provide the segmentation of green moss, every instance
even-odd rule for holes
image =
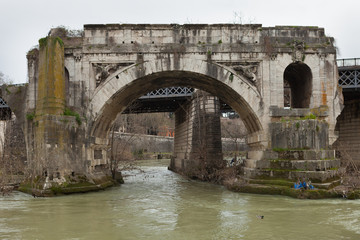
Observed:
[[[267,171],[282,172],[290,172],[303,171],[307,171],[303,169],[285,169],[269,168],[265,168],[262,170]]]
[[[59,186],[53,186],[49,189],[56,195],[63,192],[62,191],[63,188]]]
[[[282,152],[287,151],[290,149],[286,148],[273,148],[272,150],[276,152]]]
[[[253,179],[248,182],[252,184],[256,184],[273,185],[286,186],[290,187],[294,186],[293,182],[292,181],[288,181],[283,179],[271,179],[267,180],[261,179]]]
[[[64,44],[61,38],[60,37],[56,37],[54,40],[54,43],[58,42],[62,48],[63,46],[64,48]]]
[[[82,121],[80,115],[77,113],[67,108],[66,107],[63,114],[66,116],[74,116],[79,126],[80,124],[81,126]]]
[[[34,119],[35,117],[35,111],[34,113],[30,113],[26,114],[26,116],[27,120],[31,120],[30,121]]]
[[[70,188],[85,187],[89,186],[93,186],[96,185],[89,182],[80,182],[78,183],[70,183],[65,187]]]
[[[311,113],[307,115],[302,117],[283,117],[279,120],[282,122],[287,122],[298,121],[309,120],[313,120],[317,119],[317,116],[312,113]]]
[[[32,190],[31,183],[29,182],[23,182],[25,183],[21,183],[18,189],[18,191],[26,193],[31,194]]]
[[[296,124],[296,129],[298,130],[300,127],[300,123],[298,121]]]
[[[351,200],[360,199],[360,190],[353,190],[355,191],[351,191],[347,196],[347,198]]]
[[[282,195],[302,199],[315,199],[334,198],[338,198],[343,196],[333,191],[329,191],[321,189],[313,190],[299,190],[288,186],[272,185],[274,186],[264,185],[252,184],[242,185],[238,185],[232,184],[234,185],[227,186],[229,190],[245,193],[261,194],[278,195]],[[353,197],[360,197],[360,193],[359,195]]]
[[[230,73],[229,80],[231,83],[233,81],[234,75],[233,73]]]
[[[222,44],[222,40],[220,39],[218,42],[218,44]]]
[[[39,47],[42,48],[47,46],[47,37],[39,39]]]
[[[315,115],[311,113],[305,116],[306,117],[301,118],[301,120],[316,119],[317,118],[316,115]]]
[[[7,86],[5,89],[5,92],[6,90],[7,94],[11,94],[12,93],[8,88]]]

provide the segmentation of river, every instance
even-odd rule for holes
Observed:
[[[142,163],[141,171],[137,169],[126,173],[125,184],[105,191],[49,198],[34,198],[26,194],[15,192],[8,196],[0,197],[0,239],[157,239],[300,239],[314,239],[318,240],[341,239],[360,239],[360,200],[353,201],[340,199],[318,200],[300,200],[282,196],[254,195],[230,192],[221,186],[200,182],[188,180],[172,172],[167,170],[168,160],[157,161]],[[259,216],[265,216],[262,220]]]

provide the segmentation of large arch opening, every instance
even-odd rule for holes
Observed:
[[[107,154],[103,147],[106,141],[101,140],[109,138],[109,132],[117,115],[122,112],[136,100],[147,93],[157,89],[178,86],[186,86],[204,91],[211,95],[220,99],[232,108],[241,118],[247,131],[251,137],[251,149],[261,149],[263,139],[254,137],[262,133],[263,128],[260,120],[263,116],[263,104],[260,95],[255,86],[244,78],[238,75],[230,69],[220,65],[199,60],[189,59],[191,60],[181,59],[185,62],[176,63],[171,63],[173,59],[168,59],[169,63],[162,60],[157,60],[154,62],[145,62],[124,68],[114,73],[98,86],[92,98],[88,115],[91,120],[88,130],[89,136],[94,138],[96,144],[92,146],[95,161],[96,160],[95,153],[99,152],[103,152],[102,160],[99,156],[97,162],[107,163],[103,156]],[[177,162],[177,169],[183,169],[184,163]],[[192,159],[191,156],[185,156],[184,159]]]
[[[147,99],[148,94],[135,101],[124,112],[119,113],[112,126],[109,136],[110,159],[116,162],[119,171],[135,170],[137,166],[145,160],[156,165],[160,161],[169,160],[169,168],[175,171],[181,168],[178,159],[184,159],[191,164],[200,164],[196,159],[207,162],[203,169],[192,172],[192,177],[207,176],[215,169],[221,169],[227,166],[239,165],[244,162],[248,148],[246,144],[246,129],[238,114],[216,97],[212,96],[202,90],[191,89],[191,94],[187,93],[185,99],[182,94],[189,88],[183,87],[180,93],[170,95],[167,101],[158,98],[163,97],[162,92],[173,90],[175,88],[159,89],[150,93],[157,92],[158,96]],[[187,171],[188,177],[191,172]],[[191,145],[190,149],[185,147]],[[154,102],[154,107],[150,106]],[[146,99],[145,103],[141,101]]]
[[[283,78],[284,80],[284,107],[299,108],[309,108],[311,99],[312,89],[312,74],[311,70],[305,63],[299,62],[295,62],[287,66],[284,72]]]
[[[134,101],[145,94],[157,89],[175,86],[185,86],[203,90],[219,98],[229,105],[234,111],[238,113],[249,133],[254,133],[263,129],[258,114],[261,110],[261,98],[257,91],[251,84],[241,78],[235,79],[234,74],[227,70],[232,77],[231,79],[227,75],[223,75],[221,80],[215,78],[211,76],[188,71],[176,71],[165,71],[142,76],[132,79],[128,82],[121,82],[122,76],[118,73],[114,74],[99,87],[91,102],[92,110],[91,114],[94,120],[89,132],[90,136],[102,138],[106,137],[112,122],[118,113],[123,111]],[[124,69],[122,73],[126,72],[129,76],[129,69]],[[105,88],[106,84],[110,88]],[[102,103],[97,102],[102,100]]]

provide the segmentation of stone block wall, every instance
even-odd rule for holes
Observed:
[[[179,108],[175,114],[175,130],[176,132],[174,140],[174,158],[171,163],[171,168],[175,170],[186,171],[191,169],[192,170],[204,167],[218,167],[223,163],[222,150],[219,99],[202,91],[197,91],[194,96],[191,102]]]
[[[295,120],[279,122],[272,123],[270,124],[271,138],[271,144],[272,148],[291,149],[327,149],[329,145],[328,128],[328,124],[325,122],[319,121],[315,119],[310,119],[306,120]]]
[[[345,106],[341,114],[337,120],[337,129],[336,129],[339,133],[339,138],[334,144],[336,149],[340,152],[342,160],[346,160],[350,159],[355,162],[357,166],[360,166],[360,100],[345,101]]]
[[[220,162],[222,161],[222,150],[221,135],[220,112],[220,106],[218,98],[207,93],[202,91],[197,91],[194,99],[193,100],[193,115],[194,117],[192,126],[193,128],[192,147],[191,156],[190,154],[191,159],[199,159],[199,161],[203,161],[207,165],[212,165],[216,166]]]

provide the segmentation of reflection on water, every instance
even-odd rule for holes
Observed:
[[[360,200],[350,201],[340,199],[334,200],[300,200],[279,196],[241,194],[228,191],[221,186],[187,180],[172,172],[167,170],[168,161],[142,162],[142,171],[137,170],[126,172],[125,184],[105,191],[52,198],[33,198],[28,195],[17,192],[8,197],[0,197],[0,239],[318,239],[360,239]],[[264,215],[264,219],[259,219],[256,215]]]

